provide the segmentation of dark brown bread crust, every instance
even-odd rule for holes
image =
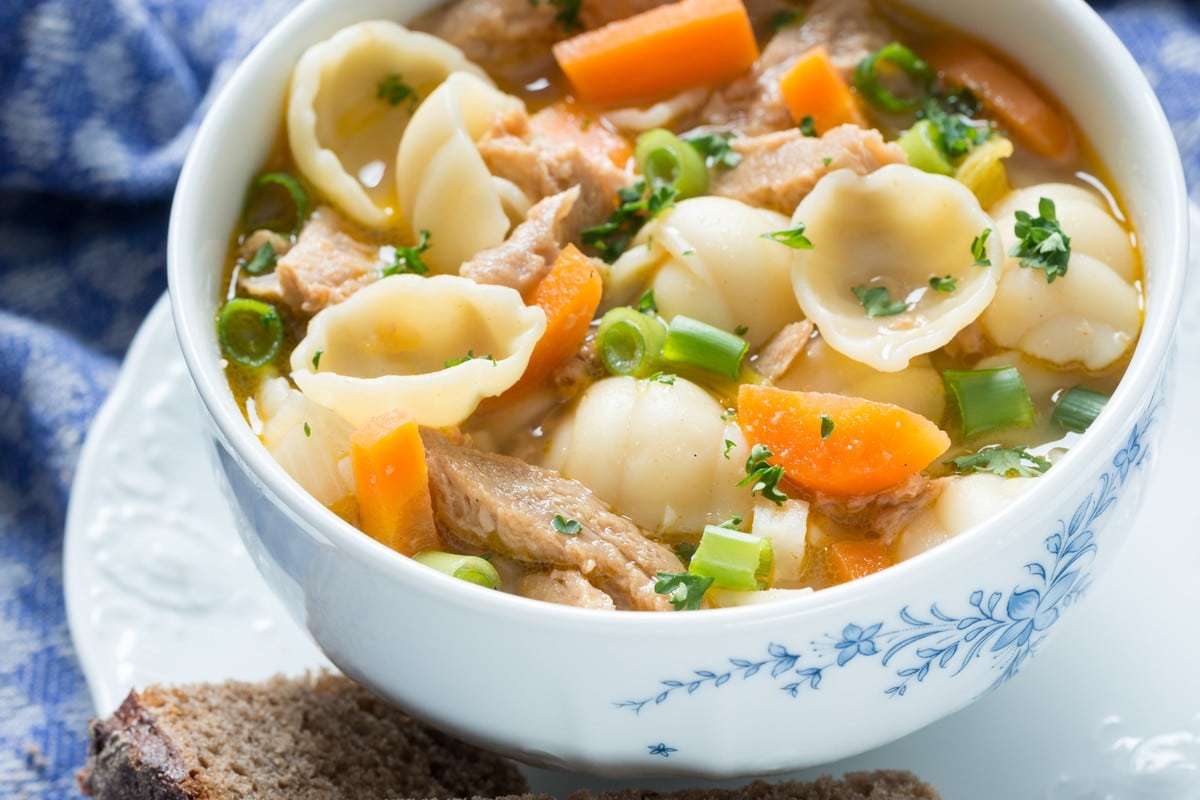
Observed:
[[[196,795],[187,792],[188,774],[181,755],[163,734],[152,716],[143,708],[137,692],[131,692],[110,719],[89,722],[89,748],[87,765],[77,777],[83,794],[99,798],[123,796],[148,800],[188,800]]]

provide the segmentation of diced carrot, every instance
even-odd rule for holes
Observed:
[[[629,104],[650,100],[693,87],[713,85],[729,81],[748,69],[759,55],[751,24],[742,0],[679,0],[574,36],[553,45],[553,53],[579,99],[594,104]]]
[[[1076,152],[1075,134],[1068,119],[1037,91],[1031,82],[976,44],[956,38],[946,38],[935,43],[922,52],[927,61],[950,84],[970,88],[982,103],[1015,138],[1040,155],[1059,161],[1069,160]]]
[[[359,525],[366,534],[409,557],[423,550],[442,548],[442,544],[435,527],[424,450],[416,421],[400,408],[370,419],[352,433],[350,454],[359,509]]]
[[[534,133],[574,143],[589,158],[597,160],[606,159],[619,169],[625,169],[635,154],[628,139],[610,128],[594,114],[589,114],[574,104],[567,102],[559,102],[538,111],[530,117],[530,128]]]
[[[895,563],[893,556],[883,544],[874,540],[838,540],[829,545],[826,552],[832,580],[836,583],[844,583],[879,571]]]
[[[791,391],[764,385],[743,384],[739,387],[737,420],[750,444],[762,444],[774,454],[772,462],[781,465],[788,479],[802,488],[835,496],[865,495],[883,490],[924,469],[950,446],[950,438],[929,419],[899,406],[835,394]]]
[[[592,319],[600,303],[603,289],[602,278],[591,259],[569,243],[559,254],[550,272],[536,285],[530,298],[531,303],[541,307],[547,318],[546,330],[535,346],[525,371],[517,383],[502,395],[501,400],[517,396],[546,379],[555,367],[577,352],[585,337]]]
[[[831,62],[825,47],[817,46],[800,55],[780,80],[780,90],[786,105],[794,121],[799,124],[806,117],[811,117],[816,131],[820,134],[839,125],[849,123],[865,127],[866,123],[851,88]]]

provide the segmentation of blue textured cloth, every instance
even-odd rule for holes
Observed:
[[[61,555],[65,510],[75,462],[88,425],[114,379],[122,355],[136,327],[165,286],[164,249],[169,197],[183,156],[208,99],[235,62],[294,0],[257,0],[252,4],[213,0],[0,0],[0,798],[77,798],[73,774],[85,759],[85,727],[92,708],[68,635],[64,614]],[[1138,58],[1164,104],[1183,152],[1190,186],[1200,186],[1200,42],[1200,9],[1182,1],[1096,3],[1097,7]]]

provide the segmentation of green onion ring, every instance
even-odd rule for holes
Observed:
[[[247,230],[263,228],[294,235],[298,233],[308,215],[310,201],[307,192],[295,176],[282,172],[271,172],[259,176],[252,184],[248,190],[243,212],[243,227]],[[254,211],[264,192],[271,187],[281,187],[286,191],[294,207],[294,216],[269,217],[260,221],[255,218]]]
[[[597,351],[601,361],[611,374],[645,377],[656,371],[659,358],[667,332],[662,323],[655,317],[621,306],[606,312],[602,319],[597,332]]]
[[[1085,432],[1102,410],[1109,399],[1107,395],[1079,386],[1074,386],[1064,391],[1058,399],[1051,416],[1051,421],[1064,431],[1080,433]]]
[[[647,130],[638,137],[635,148],[635,158],[638,169],[648,182],[652,189],[667,186],[675,189],[679,199],[701,195],[705,192],[708,182],[708,173],[704,158],[697,148],[664,129]]]
[[[942,376],[947,392],[957,405],[962,423],[963,438],[969,438],[984,431],[1013,426],[1029,427],[1035,420],[1034,408],[1024,381],[1015,367],[1008,366],[999,368],[972,370],[944,370]]]
[[[283,339],[283,328],[281,318],[275,307],[268,303],[254,299],[238,297],[227,301],[220,310],[217,322],[219,342],[224,353],[233,361],[244,366],[255,368],[260,367],[273,359],[280,349]]]
[[[893,42],[882,47],[877,51],[861,60],[855,69],[854,76],[855,89],[870,103],[886,111],[897,112],[911,111],[920,105],[935,80],[935,72],[909,48],[897,42]],[[893,65],[903,71],[907,76],[921,87],[921,93],[913,97],[905,98],[899,97],[883,87],[879,82],[878,68],[880,61]]]
[[[712,525],[706,525],[697,548],[688,568],[689,573],[712,578],[717,585],[736,590],[761,590],[766,588],[773,564],[773,552],[770,539]]]
[[[479,556],[464,555],[440,551],[429,550],[416,553],[412,559],[452,577],[495,590],[500,588],[501,578],[497,569],[486,559]]]
[[[676,315],[670,323],[662,351],[664,360],[698,367],[734,380],[738,379],[742,361],[749,347],[748,343],[739,336],[683,315]]]
[[[936,126],[928,119],[920,119],[895,141],[905,152],[909,164],[927,173],[946,175],[951,175],[955,168],[943,154],[938,142],[938,134]]]

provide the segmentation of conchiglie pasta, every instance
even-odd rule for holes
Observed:
[[[706,196],[684,200],[660,214],[640,231],[633,247],[614,264],[610,282],[610,299],[615,302],[626,300],[647,287],[653,288],[658,309],[667,320],[681,313],[728,331],[745,325],[745,337],[752,346],[759,346],[783,326],[802,317],[790,285],[791,250],[784,245],[762,238],[762,234],[789,228],[788,218],[778,212],[756,208],[734,199]]]
[[[667,535],[677,531],[696,533],[706,524],[718,524],[736,514],[748,519],[752,503],[749,489],[735,487],[743,476],[748,449],[737,424],[722,419],[723,409],[707,392],[681,377],[671,383],[612,376],[590,386],[571,413],[555,427],[544,465],[582,482],[623,514],[650,531]]]
[[[394,165],[397,148],[417,102],[425,98],[453,71],[466,71],[483,77],[484,73],[468,61],[456,47],[428,34],[412,31],[392,22],[379,20],[352,25],[306,51],[293,70],[287,113],[287,129],[290,148],[301,173],[344,212],[365,226],[380,228],[393,222],[397,206]]]
[[[943,346],[980,315],[994,295],[1003,259],[998,237],[987,237],[986,252],[992,266],[977,266],[971,247],[977,236],[994,225],[971,192],[952,178],[929,174],[905,165],[890,165],[863,177],[847,170],[830,173],[798,204],[791,223],[804,225],[813,249],[793,251],[792,283],[800,306],[832,347],[848,357],[882,371],[902,371],[913,358]],[[900,314],[871,317],[853,289],[885,289],[890,299],[907,305]],[[936,291],[929,284],[933,277],[952,277],[956,287],[950,292]]]
[[[458,276],[422,277],[404,274],[386,277],[362,289],[343,302],[322,311],[310,320],[307,334],[291,354],[292,379],[308,398],[330,409],[357,427],[378,414],[397,408],[405,408],[419,423],[439,427],[459,424],[469,416],[483,398],[500,394],[518,381],[547,322],[541,308],[525,306],[517,292],[506,287],[482,285]]]
[[[454,73],[420,105],[403,135],[396,157],[396,176],[399,204],[415,238],[423,230],[429,231],[429,248],[422,257],[435,273],[456,273],[460,265],[479,251],[500,244],[511,225],[506,207],[513,205],[513,187],[491,175],[476,145],[498,114],[525,109],[521,101],[494,88],[489,82],[469,73]]]

